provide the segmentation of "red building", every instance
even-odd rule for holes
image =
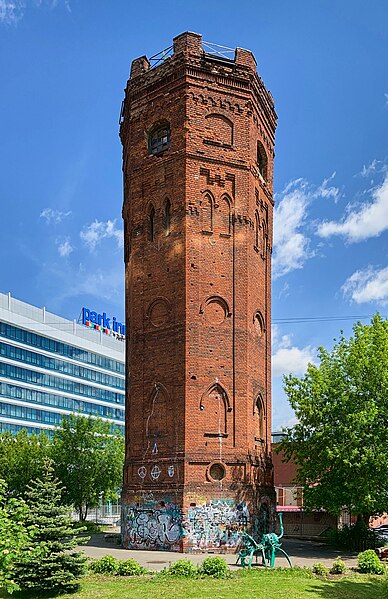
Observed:
[[[268,527],[275,510],[271,457],[271,390],[270,386],[271,272],[274,138],[276,119],[273,100],[257,73],[255,58],[249,50],[232,50],[203,43],[200,34],[184,33],[174,39],[172,47],[149,59],[144,56],[133,61],[122,108],[120,132],[123,148],[127,358],[126,446],[123,494],[123,542],[126,547],[178,550],[234,547],[242,530],[247,527]]]
[[[296,465],[292,462],[283,462],[284,456],[283,452],[277,453],[276,451],[277,443],[282,435],[278,433],[273,433],[272,458],[274,470],[274,484],[276,495],[276,510],[283,513],[284,534],[287,536],[306,537],[318,537],[323,534],[330,528],[336,528],[338,524],[338,518],[330,515],[323,511],[318,511],[307,513],[303,511],[303,488],[295,484],[296,470]],[[345,519],[342,523],[346,523]]]

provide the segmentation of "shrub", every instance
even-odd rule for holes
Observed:
[[[117,575],[122,576],[138,576],[143,574],[147,574],[148,570],[139,564],[135,559],[129,559],[124,561],[119,561],[117,569]]]
[[[346,570],[346,564],[340,559],[338,559],[334,561],[330,571],[331,574],[343,574]]]
[[[312,570],[314,574],[322,576],[326,576],[328,574],[329,570],[326,566],[319,562],[313,564]]]
[[[103,527],[91,521],[78,521],[74,522],[74,527],[77,528],[81,528],[91,534],[97,534],[103,532]]]
[[[228,569],[227,565],[224,559],[215,555],[214,557],[209,557],[205,558],[200,567],[200,572],[205,575],[210,576],[217,578],[222,578],[226,576]]]
[[[164,570],[164,573],[174,576],[181,577],[190,578],[194,578],[198,576],[198,570],[197,566],[187,559],[181,559],[169,565],[170,566]]]
[[[370,549],[358,554],[358,566],[360,571],[364,573],[377,574],[383,574],[385,570],[385,567],[380,561],[374,550]]]
[[[90,568],[94,573],[101,574],[116,574],[119,568],[119,561],[114,557],[110,555],[106,555],[99,559],[92,562]]]

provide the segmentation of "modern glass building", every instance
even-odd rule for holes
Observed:
[[[15,433],[23,428],[34,434],[44,429],[48,433],[60,424],[63,415],[73,413],[96,416],[109,420],[120,429],[124,430],[125,376],[125,345],[122,336],[106,334],[101,328],[93,329],[50,313],[45,308],[41,309],[15,299],[9,294],[0,294],[0,432],[8,431]]]

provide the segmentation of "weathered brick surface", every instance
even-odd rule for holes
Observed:
[[[273,101],[256,72],[255,59],[249,50],[237,49],[234,60],[225,60],[204,54],[200,35],[187,33],[174,39],[174,53],[152,71],[146,56],[133,61],[125,96],[120,133],[123,147],[127,349],[126,453],[123,494],[124,514],[123,534],[126,545],[176,549],[232,546],[241,523],[256,517],[258,512],[273,501],[273,479],[270,455],[271,415],[270,354],[273,155],[276,120]],[[149,133],[157,122],[170,124],[171,145],[159,155],[149,155],[147,141]],[[171,227],[167,235],[164,226],[164,209],[167,198],[171,204]],[[209,473],[214,463],[222,464],[211,473],[224,472],[226,477],[216,481]],[[150,239],[150,210],[155,209],[154,240]],[[261,155],[258,162],[258,141]]]

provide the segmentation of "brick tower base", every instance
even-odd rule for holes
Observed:
[[[223,553],[235,551],[240,541],[242,533],[247,532],[260,539],[261,534],[273,530],[275,523],[275,508],[276,504],[273,486],[257,488],[255,492],[251,487],[246,486],[238,491],[230,489],[226,490],[221,487],[210,494],[208,490],[195,485],[191,491],[187,490],[184,496],[178,492],[166,493],[165,489],[140,490],[129,493],[122,499],[122,545],[128,549],[159,550],[182,552],[196,552],[209,551]]]

